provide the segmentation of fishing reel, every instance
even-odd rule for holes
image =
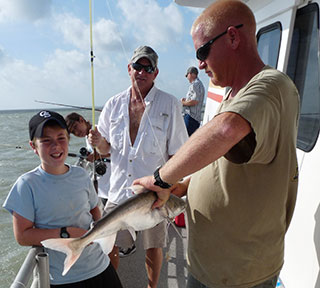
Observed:
[[[81,147],[79,151],[80,155],[84,158],[85,158],[91,153],[86,149],[88,148],[82,147]]]
[[[96,162],[94,163],[95,167],[95,172],[99,175],[101,176],[105,174],[107,169],[107,167],[105,163],[104,164],[104,159],[99,159],[94,161]]]
[[[103,159],[98,159],[94,161],[94,163],[95,173],[100,176],[102,176],[106,173],[107,167],[105,163],[109,159],[101,158]],[[86,158],[90,155],[90,153],[87,148],[83,147],[81,147],[79,152],[81,156],[85,159]]]

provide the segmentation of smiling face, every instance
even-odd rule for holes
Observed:
[[[56,124],[55,126],[47,126],[43,128],[42,138],[36,138],[32,143],[30,140],[30,144],[35,153],[40,157],[42,169],[48,173],[57,175],[66,173],[68,171],[68,167],[65,165],[65,161],[68,155],[69,136],[67,131]]]

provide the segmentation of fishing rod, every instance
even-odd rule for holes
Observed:
[[[65,107],[69,107],[78,109],[87,110],[92,110],[92,108],[88,107],[78,106],[65,104],[50,102],[46,101],[34,100],[35,102],[47,104],[61,106]],[[95,111],[101,112],[103,110],[101,109],[95,108],[94,107]]]
[[[90,27],[90,53],[91,73],[91,79],[92,99],[92,129],[96,130],[95,123],[95,111],[94,92],[94,67],[93,63],[94,59],[93,47],[92,18],[92,2],[93,1],[89,0],[89,7]],[[98,182],[96,172],[96,168],[94,164],[93,166],[93,183],[96,191],[98,194]],[[97,152],[94,146],[93,149],[94,159],[96,159],[97,153]]]

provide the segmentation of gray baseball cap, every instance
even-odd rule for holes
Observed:
[[[154,68],[157,67],[158,60],[158,56],[157,54],[151,47],[147,46],[139,46],[139,47],[135,49],[133,55],[131,59],[131,62],[134,63],[138,61],[139,59],[143,58],[147,58],[150,62],[151,64]]]
[[[193,67],[189,67],[187,71],[185,76],[187,77],[189,73],[193,74],[198,75],[198,69],[196,67],[192,66]]]

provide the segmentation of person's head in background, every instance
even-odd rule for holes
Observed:
[[[41,163],[41,168],[48,173],[57,175],[66,173],[69,167],[65,165],[65,161],[68,155],[68,146],[70,137],[66,122],[60,114],[52,111],[40,111],[29,120],[29,127],[30,145],[35,153],[39,156]]]
[[[198,70],[197,68],[192,66],[193,67],[189,67],[186,73],[186,75],[185,75],[189,82],[190,83],[194,82],[198,76]]]
[[[91,124],[88,120],[87,122],[84,117],[77,113],[74,112],[69,114],[65,117],[65,119],[68,129],[71,134],[73,134],[78,137],[85,137],[87,134],[88,136],[89,131],[91,128]]]

